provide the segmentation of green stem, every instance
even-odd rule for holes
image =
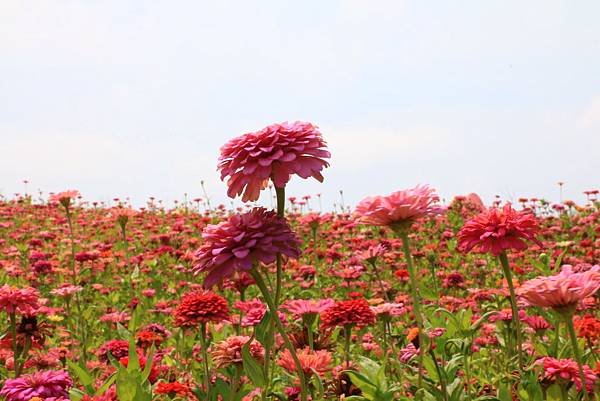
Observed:
[[[523,367],[522,342],[521,333],[520,322],[515,292],[513,283],[511,270],[509,264],[508,257],[504,251],[499,255],[499,259],[501,263],[504,275],[507,281],[508,286],[510,295],[510,299],[512,314],[512,325],[515,331],[515,335],[517,344],[517,348],[519,367],[519,371],[522,371]]]
[[[16,317],[15,312],[11,312],[13,313],[9,313],[10,325],[12,340],[13,359],[14,363],[14,377],[17,378],[19,377],[18,360],[17,336],[16,325]]]
[[[387,302],[391,302],[391,300],[385,288],[383,281],[380,276],[375,262],[374,261],[370,263],[372,267],[376,280],[377,280],[381,290],[383,296],[386,300]]]
[[[345,356],[346,368],[349,368],[350,364],[350,353],[351,331],[351,326],[349,325],[345,325],[344,328],[344,336],[345,340],[344,345],[344,352]]]
[[[429,354],[433,361],[439,378],[443,396],[444,401],[448,401],[448,397],[446,385],[444,377],[434,352],[433,349],[429,349]]]
[[[405,255],[409,276],[411,286],[410,287],[414,314],[417,322],[419,342],[418,369],[418,388],[422,388],[423,374],[423,357],[425,344],[423,331],[424,327],[422,313],[421,315],[420,300],[416,276],[410,251],[410,245],[407,231],[403,229],[399,232],[403,245],[403,251]]]
[[[271,317],[275,322],[275,324],[284,342],[290,353],[295,365],[300,382],[301,394],[301,401],[307,401],[307,392],[306,381],[302,366],[296,352],[295,348],[289,338],[279,318],[275,304],[273,299],[261,275],[256,269],[252,269],[250,272],[260,290],[271,313]]]
[[[276,275],[275,302],[275,306],[278,307],[279,305],[281,292],[282,278],[283,273],[282,270],[282,257],[281,253],[277,253],[276,266],[277,268]],[[276,187],[275,189],[276,193],[277,203],[277,215],[283,218],[285,211],[285,187],[280,188]]]
[[[568,330],[572,348],[578,365],[579,374],[581,382],[583,395],[585,400],[589,401],[589,396],[587,391],[586,380],[583,369],[582,357],[578,346],[576,333],[574,327],[572,317],[572,313],[564,313],[563,316]]]
[[[206,335],[206,323],[201,323],[200,328],[200,342],[203,362],[204,374],[204,380],[205,392],[207,396],[207,399],[210,399],[210,373],[208,361],[208,357]]]

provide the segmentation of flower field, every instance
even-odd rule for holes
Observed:
[[[435,190],[425,185],[364,199],[355,208],[331,213],[312,212],[309,196],[300,201],[286,197],[286,183],[300,178],[326,180],[329,152],[318,128],[309,123],[282,123],[233,139],[222,147],[218,165],[228,195],[251,203],[270,185],[277,198],[275,211],[250,205],[232,211],[199,198],[168,210],[153,201],[138,210],[116,200],[113,205],[91,203],[76,191],[59,192],[44,200],[25,196],[0,200],[0,396],[8,401],[77,400],[303,400],[445,400],[594,400],[598,391],[600,323],[597,292],[600,287],[600,206],[595,189],[587,192],[588,203],[580,205],[567,201],[554,205],[539,199],[520,199],[516,205],[499,200],[486,207],[477,195],[458,196],[443,205]]]

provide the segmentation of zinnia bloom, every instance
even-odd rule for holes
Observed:
[[[240,270],[250,270],[256,262],[268,264],[275,261],[278,253],[294,258],[300,257],[299,241],[284,218],[278,216],[275,212],[260,208],[255,208],[247,213],[233,215],[227,220],[216,225],[210,225],[205,228],[202,235],[206,243],[195,252],[196,262],[193,268],[195,274],[202,272],[207,272],[204,282],[205,287],[209,287]]]
[[[241,366],[242,362],[242,348],[245,344],[249,343],[248,347],[251,355],[253,358],[262,363],[262,359],[264,358],[264,350],[261,344],[256,340],[249,341],[251,338],[247,336],[231,336],[215,345],[212,352],[212,357],[217,368],[224,368],[236,364]]]
[[[273,124],[257,132],[249,133],[233,139],[222,146],[218,167],[221,172],[221,180],[230,177],[227,181],[229,197],[233,198],[243,193],[242,201],[254,201],[258,199],[261,189],[265,188],[271,178],[276,188],[283,188],[294,173],[303,178],[313,177],[322,183],[323,177],[320,170],[330,165],[323,159],[330,157],[330,153],[326,150],[326,144],[316,126],[307,122],[299,122],[291,123],[286,122],[279,124]]]
[[[50,195],[49,200],[50,203],[60,203],[64,207],[68,209],[70,205],[72,200],[80,196],[80,193],[76,190],[68,190],[64,191]]]
[[[290,300],[286,302],[282,307],[291,313],[297,318],[302,318],[306,317],[315,316],[320,313],[324,311],[336,303],[332,299],[310,300],[303,300],[299,299],[297,300]]]
[[[393,228],[404,228],[423,217],[438,214],[442,212],[443,208],[437,204],[439,198],[434,189],[430,188],[426,185],[418,185],[411,189],[394,192],[386,196],[382,196],[368,197],[362,200],[356,207],[356,212],[359,216],[361,222],[368,224],[379,226],[390,226]]]
[[[331,370],[332,357],[330,352],[323,350],[314,351],[307,347],[296,351],[296,352],[306,378],[311,377],[315,372],[320,376]],[[296,374],[297,370],[294,361],[289,350],[285,349],[281,354],[277,364],[282,367],[292,374]]]
[[[557,359],[550,357],[544,357],[537,360],[535,364],[542,366],[544,371],[543,374],[544,379],[566,384],[574,382],[578,391],[582,391],[582,385],[577,363],[571,359]],[[583,371],[585,379],[586,389],[589,392],[593,391],[594,385],[597,379],[595,372],[588,365],[583,365]]]
[[[359,327],[371,325],[375,322],[375,315],[366,300],[362,299],[354,299],[356,300],[339,301],[333,306],[324,311],[321,315],[321,319],[322,325],[326,328],[332,328],[338,326],[353,326],[355,325]]]
[[[571,266],[564,266],[559,274],[552,276],[537,277],[522,284],[518,290],[518,294],[534,306],[555,308],[556,309],[574,307],[583,299],[592,295],[600,288],[600,266],[596,265],[589,270],[578,273],[573,272]]]
[[[201,323],[215,322],[217,323],[227,319],[229,316],[229,309],[227,301],[219,295],[211,292],[195,291],[185,294],[174,312],[176,326],[196,326]]]
[[[535,216],[528,212],[524,211],[517,211],[512,208],[510,204],[506,204],[502,209],[492,208],[479,214],[465,224],[458,234],[458,249],[464,252],[468,252],[475,248],[480,253],[491,253],[496,256],[508,249],[523,250],[527,248],[525,240],[530,240],[541,246],[543,245],[534,237],[538,228],[538,224]]]
[[[17,313],[28,315],[33,314],[39,307],[38,303],[39,297],[39,292],[35,289],[30,287],[22,288],[18,288],[4,284],[0,289],[0,309],[10,314]]]
[[[5,380],[3,388],[0,391],[0,395],[6,397],[6,401],[28,401],[35,397],[46,399],[53,397],[63,397],[68,398],[68,389],[73,385],[72,381],[67,372],[63,370],[57,371],[44,371],[23,375],[18,378]]]

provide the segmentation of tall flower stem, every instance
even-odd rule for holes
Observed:
[[[500,253],[499,257],[504,275],[507,281],[510,295],[510,299],[512,314],[512,325],[515,331],[515,335],[517,344],[516,346],[517,350],[519,366],[519,370],[523,369],[522,343],[520,321],[518,313],[515,291],[512,279],[511,267],[510,269],[508,258],[504,251]]]
[[[252,269],[250,273],[260,290],[271,313],[272,318],[278,331],[283,339],[285,345],[289,350],[295,365],[300,382],[301,394],[301,401],[307,401],[307,392],[306,381],[302,366],[298,357],[294,346],[288,336],[279,318],[277,308],[275,307],[275,303],[260,273],[256,269]]]
[[[344,349],[346,368],[349,368],[350,364],[350,350],[351,334],[351,330],[352,326],[350,325],[345,325],[344,328],[344,338],[345,340],[344,345]]]
[[[411,286],[411,295],[414,315],[417,322],[419,342],[418,369],[418,387],[421,388],[423,379],[423,361],[425,342],[423,329],[424,327],[417,281],[410,250],[410,244],[407,230],[404,229],[399,230],[399,234],[402,240],[403,247],[403,251],[405,255]]]
[[[276,276],[275,303],[276,308],[279,306],[281,292],[282,278],[283,273],[282,270],[282,254],[278,252],[276,262],[277,269]],[[285,187],[276,187],[277,209],[277,215],[283,218],[285,211]]]
[[[18,378],[20,374],[18,366],[18,351],[17,338],[16,321],[16,317],[15,312],[11,312],[13,313],[9,313],[10,325],[12,341],[13,358],[14,364],[14,378]]]
[[[200,328],[200,342],[203,362],[204,374],[204,381],[205,391],[207,395],[207,399],[210,398],[210,373],[208,361],[208,357],[206,335],[206,323],[201,323]]]
[[[589,396],[587,391],[586,380],[585,375],[583,369],[583,365],[580,351],[578,346],[576,333],[574,327],[572,316],[574,312],[570,311],[566,313],[562,313],[565,322],[568,330],[572,348],[575,358],[577,362],[584,398],[587,401],[589,401]]]

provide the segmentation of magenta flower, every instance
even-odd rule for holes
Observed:
[[[426,185],[417,185],[416,187],[406,190],[394,192],[386,196],[380,196],[368,197],[362,200],[356,207],[356,212],[359,216],[361,222],[378,226],[405,227],[417,220],[423,217],[438,214],[444,210],[442,206],[437,205],[439,198],[434,189],[430,188]]]
[[[277,188],[283,188],[294,173],[303,178],[313,177],[322,183],[323,177],[320,170],[330,165],[323,159],[330,157],[330,153],[326,150],[326,144],[316,126],[307,122],[299,122],[291,123],[286,122],[279,124],[273,124],[257,132],[245,134],[231,140],[222,146],[218,167],[221,172],[221,179],[228,177],[228,196],[233,198],[243,193],[243,202],[257,200],[261,189],[266,187],[270,178]]]
[[[532,306],[547,307],[558,309],[573,307],[577,305],[583,299],[593,295],[600,287],[600,266],[597,265],[584,272],[574,272],[570,266],[564,266],[559,274],[552,276],[534,278],[523,283],[517,291],[521,298],[526,299]]]
[[[575,383],[577,390],[581,391],[583,386],[582,385],[580,376],[578,372],[578,367],[577,362],[571,359],[557,359],[550,357],[542,357],[535,362],[535,364],[543,367],[543,373],[544,379],[554,382],[554,381],[565,384]],[[586,390],[592,393],[597,377],[593,370],[589,366],[585,365],[582,367],[584,375]]]
[[[0,391],[0,395],[6,397],[6,401],[29,401],[34,397],[45,399],[53,397],[63,397],[68,398],[68,389],[73,385],[72,381],[67,372],[63,370],[57,371],[42,371],[24,375],[18,378],[5,380],[3,388]]]
[[[458,249],[464,252],[468,252],[475,248],[479,253],[491,253],[496,256],[508,249],[523,250],[527,247],[525,240],[530,240],[541,246],[543,245],[535,238],[538,227],[537,221],[534,215],[528,212],[514,210],[510,204],[506,204],[502,209],[492,208],[479,214],[465,224],[458,234]]]
[[[204,281],[204,286],[208,288],[226,277],[230,276],[236,271],[242,270],[249,271],[255,263],[273,263],[276,259],[278,253],[294,258],[300,257],[299,241],[284,218],[278,216],[275,212],[260,208],[255,208],[248,213],[233,215],[227,220],[216,225],[210,225],[205,228],[202,235],[206,243],[196,251],[193,270],[195,274],[203,272],[208,273]]]

